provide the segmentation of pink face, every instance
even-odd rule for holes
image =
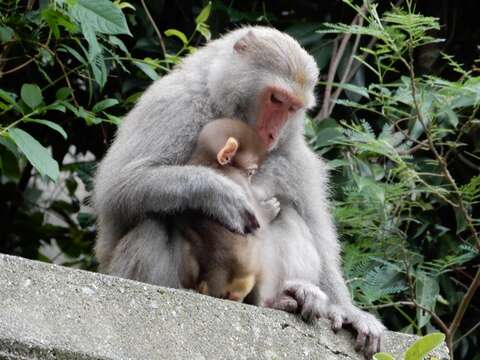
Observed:
[[[301,100],[288,90],[275,86],[268,86],[260,93],[259,116],[257,117],[256,128],[259,135],[267,149],[271,149],[276,142],[282,129],[290,116],[304,106]]]

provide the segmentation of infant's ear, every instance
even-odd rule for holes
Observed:
[[[221,150],[217,153],[217,160],[220,165],[224,166],[230,163],[233,159],[239,147],[239,143],[238,142],[235,138],[231,137],[229,138],[228,138],[225,144]]]
[[[234,44],[234,48],[236,52],[241,53],[245,53],[249,51],[253,46],[257,38],[256,37],[252,30],[249,30],[247,33]]]

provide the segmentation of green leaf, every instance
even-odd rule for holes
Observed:
[[[368,91],[365,87],[359,86],[349,83],[344,83],[346,84],[340,83],[333,83],[332,85],[338,88],[355,93],[364,97],[368,99],[369,95]]]
[[[373,360],[395,360],[392,355],[388,354],[389,353],[379,352],[381,353],[377,353],[373,356]]]
[[[201,33],[201,35],[207,40],[205,41],[210,41],[211,37],[211,33],[209,29],[206,25],[199,25],[197,30]]]
[[[119,126],[121,124],[122,120],[122,118],[106,113],[105,115],[109,119],[104,121],[110,123],[111,123],[117,126]]]
[[[63,13],[52,7],[47,7],[41,12],[41,16],[45,22],[49,25],[56,39],[60,38],[60,30],[59,26],[64,27],[68,32],[72,33],[77,30],[77,26],[71,22],[69,17]]]
[[[415,288],[416,294],[416,299],[417,303],[428,309],[433,311],[436,303],[436,299],[439,292],[439,285],[437,280],[428,275],[422,271],[417,272]],[[417,309],[417,315],[418,327],[420,328],[424,326],[430,321],[431,315],[421,309]]]
[[[36,108],[42,103],[43,99],[42,93],[40,88],[35,84],[24,84],[21,89],[21,97],[24,102],[32,109]]]
[[[457,235],[461,233],[467,229],[468,225],[467,219],[466,219],[464,214],[462,210],[458,208],[454,208],[455,217],[456,221],[456,233]]]
[[[196,17],[195,21],[197,25],[200,24],[205,23],[209,16],[211,11],[211,7],[212,3],[210,1],[201,11],[197,17]]]
[[[34,138],[26,132],[17,128],[10,128],[8,131],[9,136],[16,144],[29,161],[39,172],[43,176],[47,176],[54,181],[57,181],[59,174],[59,168],[58,164],[51,156],[48,150],[44,147]]]
[[[8,26],[0,26],[0,43],[2,43],[3,44],[12,40],[14,35],[14,30]]]
[[[87,63],[87,60],[76,50],[64,44],[59,47],[59,51],[67,51],[79,61],[80,63],[85,64]]]
[[[174,36],[180,39],[184,45],[188,44],[188,40],[185,34],[182,32],[178,30],[174,29],[169,29],[165,31],[165,35],[168,37]]]
[[[72,91],[70,88],[66,87],[63,87],[57,90],[55,95],[56,99],[61,100],[65,100],[71,96],[72,95]]]
[[[0,136],[0,144],[4,145],[3,144],[3,140],[7,140],[14,148],[15,152],[10,151],[8,147],[6,148],[0,146],[0,173],[5,177],[14,180],[18,182],[20,180],[20,176],[19,161],[20,153],[16,150],[17,148],[16,146],[10,138],[8,138],[8,134],[4,134],[7,136]]]
[[[80,227],[84,229],[95,224],[95,222],[96,218],[94,214],[83,212],[79,212],[77,216],[77,219],[79,223]]]
[[[107,70],[105,63],[104,58],[101,54],[97,54],[97,55],[91,63],[91,67],[95,80],[100,87],[101,88],[103,88],[107,80],[108,73]]]
[[[17,146],[15,144],[8,136],[0,136],[0,145],[2,145],[6,148],[14,155],[17,157],[19,153],[18,152]]]
[[[15,100],[16,94],[11,93],[3,90],[4,89],[0,89],[0,98],[5,101],[11,105],[15,106],[16,105],[16,101]]]
[[[64,113],[66,112],[66,108],[63,101],[56,101],[44,107],[45,110],[52,110],[59,111]]]
[[[445,335],[441,333],[431,333],[421,338],[414,343],[405,353],[405,360],[421,360],[425,358],[428,354],[443,343],[445,339]]]
[[[123,41],[117,37],[112,35],[113,36],[109,36],[109,42],[114,45],[119,47],[124,53],[129,54],[129,52]]]
[[[82,29],[84,29],[84,25],[90,27],[93,31],[101,33],[114,35],[117,34],[126,34],[131,35],[124,15],[121,10],[110,1],[106,0],[78,0],[70,9],[71,16],[82,24]]]
[[[101,101],[95,104],[92,109],[93,112],[99,112],[116,105],[120,102],[116,99],[110,98]]]
[[[156,80],[160,77],[158,75],[152,67],[148,64],[143,62],[137,61],[133,61],[134,64],[147,75],[150,79],[155,80]]]
[[[31,122],[41,124],[47,126],[61,134],[64,139],[67,139],[68,136],[64,129],[59,125],[51,121],[42,119],[29,119],[25,122]]]
[[[90,61],[91,62],[94,58],[95,60],[96,56],[101,54],[102,48],[101,48],[94,31],[90,26],[86,25],[82,25],[82,28],[83,34],[89,45],[88,52],[88,57]]]

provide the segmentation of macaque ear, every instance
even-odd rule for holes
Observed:
[[[217,160],[220,165],[224,166],[230,163],[235,155],[239,147],[239,143],[238,142],[235,138],[231,137],[229,137],[222,149],[217,153]]]
[[[252,30],[249,30],[246,35],[245,35],[237,41],[234,45],[234,49],[239,53],[243,53],[247,51],[251,47],[253,43],[256,39],[256,37]]]

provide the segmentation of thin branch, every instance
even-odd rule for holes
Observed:
[[[480,166],[477,165],[464,156],[462,153],[458,152],[456,154],[460,161],[475,171],[480,172]]]
[[[327,115],[329,104],[331,91],[335,73],[337,68],[335,67],[337,54],[338,44],[338,39],[335,39],[332,54],[332,58],[331,58],[327,77],[327,81],[323,98],[322,106],[318,114],[314,120],[321,120],[327,117]]]
[[[467,337],[475,331],[480,325],[480,321],[478,321],[472,328],[465,333],[459,338],[454,342],[454,345],[458,344],[460,341]]]
[[[4,71],[0,71],[0,78],[7,74],[9,74],[17,71],[28,65],[35,60],[35,57],[31,57],[30,59],[23,63],[11,69]]]
[[[349,83],[362,65],[362,61],[353,61],[360,41],[361,35],[357,34],[349,59],[346,69],[340,83],[341,84]],[[343,90],[344,89],[338,87],[332,97],[329,92],[327,93],[328,88],[326,88],[324,100],[321,110],[315,119],[317,120],[321,120],[331,115],[335,106],[335,102],[338,98]],[[362,26],[365,18],[365,12],[367,11],[368,3],[364,3],[359,12],[352,22],[352,26],[357,21],[359,26]],[[377,38],[372,38],[365,48],[371,50],[377,41]],[[369,53],[365,51],[359,58],[364,61],[368,57]],[[401,6],[405,0],[398,0],[395,5],[397,7]],[[327,111],[324,104],[328,104],[329,108]],[[330,66],[328,74],[330,78],[331,67]],[[335,48],[332,54],[335,54]],[[348,36],[352,34],[344,34]],[[343,52],[341,56],[343,56]]]
[[[74,90],[72,86],[68,75],[65,67],[63,63],[60,59],[56,53],[54,55],[57,61],[61,68],[63,75],[64,73],[65,80],[67,84],[68,88],[70,88],[70,89],[72,93],[72,97],[73,101],[77,107],[81,107],[80,106],[75,96]]]
[[[446,324],[440,318],[436,313],[429,309],[421,305],[414,301],[400,301],[391,303],[384,304],[365,307],[363,308],[374,309],[379,309],[383,308],[394,307],[400,305],[408,306],[418,308],[428,313],[446,335],[450,332],[450,331]]]
[[[318,120],[321,120],[328,117],[330,114],[329,109],[332,102],[331,94],[333,83],[338,67],[346,49],[349,40],[352,34],[348,33],[343,35],[343,36],[337,51],[332,54],[334,54],[330,66],[327,81],[327,86],[325,92],[324,99]],[[356,21],[356,18],[353,20]]]
[[[354,43],[352,48],[350,54],[344,73],[340,81],[340,85],[341,84],[347,83],[347,78],[350,74],[352,69],[351,69],[354,62],[354,58],[358,48],[361,37],[360,33],[356,35]],[[328,110],[328,116],[332,113],[335,106],[335,103],[338,98],[343,90],[341,87],[337,87],[330,101],[330,106]],[[364,16],[360,16],[359,15],[357,23],[358,26],[363,26]],[[363,15],[366,11],[366,4],[360,10]],[[353,73],[352,76],[353,78]]]
[[[141,3],[147,15],[147,16],[155,31],[159,40],[160,45],[164,56],[168,55],[167,54],[165,45],[161,33],[149,11],[144,0],[141,0]]]
[[[453,344],[452,342],[454,333],[455,333],[459,326],[472,299],[476,291],[480,285],[480,267],[476,273],[475,278],[474,278],[462,300],[450,325],[449,330],[451,337],[449,340],[452,351],[453,349]]]

